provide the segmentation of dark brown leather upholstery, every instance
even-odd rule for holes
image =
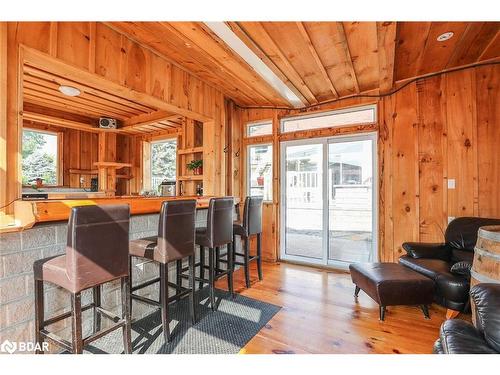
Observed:
[[[402,245],[408,255],[399,258],[399,263],[430,278],[435,281],[435,288],[434,299],[438,304],[457,311],[469,311],[469,280],[467,276],[450,272],[451,267],[458,262],[466,261],[472,263],[474,247],[477,240],[477,234],[480,227],[490,225],[500,225],[500,219],[473,217],[460,217],[450,222],[445,233],[444,243],[423,243],[407,242]]]
[[[225,245],[232,242],[233,232],[233,227],[234,197],[222,197],[220,198],[212,198],[209,203],[206,227],[196,228],[196,244],[204,247],[213,248]]]
[[[244,207],[243,218],[243,222],[237,221],[233,223],[233,229],[234,235],[238,235],[242,237],[248,237],[252,235],[257,234],[262,232],[262,211],[263,197],[253,197],[249,196],[251,197],[246,197]]]
[[[470,323],[460,319],[446,320],[441,326],[439,338],[434,345],[433,352],[439,354],[498,354],[500,351],[500,284],[491,284],[483,283],[473,287],[470,292],[471,299],[476,311],[476,316],[475,327]]]
[[[130,255],[149,259],[163,263],[168,263],[177,260],[183,259],[194,254],[196,202],[196,200],[163,201],[160,212],[158,231],[158,236],[144,238],[130,241]]]
[[[102,284],[128,275],[129,227],[130,210],[128,205],[105,205],[103,206],[81,206],[72,208],[68,224],[68,233],[66,251],[65,255],[42,259],[34,263],[34,279],[47,281],[58,285],[73,293],[79,292],[88,288]]]
[[[349,266],[353,283],[367,294],[378,303],[382,306],[401,305],[426,305],[432,303],[434,283],[428,278],[404,267],[395,263],[356,263]]]

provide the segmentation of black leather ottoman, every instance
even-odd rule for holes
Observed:
[[[386,306],[403,305],[420,305],[425,317],[429,319],[428,305],[433,302],[434,281],[397,263],[358,263],[349,265],[352,281],[356,285],[355,292],[357,298],[360,288],[380,305],[380,320],[384,320]]]

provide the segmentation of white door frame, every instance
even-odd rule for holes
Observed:
[[[347,269],[349,264],[348,262],[332,260],[328,260],[329,242],[329,209],[323,209],[323,215],[322,258],[310,258],[302,256],[290,255],[286,255],[286,186],[286,151],[287,147],[292,146],[315,144],[321,144],[323,152],[323,177],[322,181],[323,187],[322,195],[324,208],[329,206],[328,197],[328,152],[330,143],[340,143],[350,141],[372,140],[372,167],[373,172],[372,205],[372,258],[374,262],[378,261],[378,181],[377,138],[377,132],[366,133],[347,135],[284,141],[280,142],[280,174],[281,178],[280,185],[280,210],[281,214],[280,223],[280,259],[294,262],[319,265],[341,269]]]

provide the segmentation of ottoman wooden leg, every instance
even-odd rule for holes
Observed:
[[[357,286],[355,286],[355,291],[354,296],[357,297],[358,297],[360,290],[361,289]]]
[[[385,306],[381,306],[383,305],[379,306],[379,309],[380,321],[384,321],[385,317],[385,313],[386,309]]]
[[[456,318],[459,314],[460,312],[455,310],[449,309],[447,309],[446,315],[446,319],[452,319]]]
[[[421,308],[423,312],[426,319],[430,319],[428,306],[426,305],[421,305]]]

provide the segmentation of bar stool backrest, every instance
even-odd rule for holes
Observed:
[[[233,223],[234,201],[234,197],[222,197],[220,198],[212,198],[209,203],[207,222],[207,233],[213,246],[214,247],[221,246],[232,242],[233,232]]]
[[[262,232],[262,211],[263,199],[262,197],[248,196],[245,200],[243,220],[243,226],[248,235],[258,234]]]
[[[158,251],[162,254],[162,258],[168,262],[185,258],[194,254],[195,248],[195,229],[196,207],[196,200],[179,200],[175,201],[164,201],[161,207],[158,232]]]
[[[90,206],[81,206],[72,208],[68,224],[68,230],[66,252],[66,269],[67,275],[75,290],[82,290],[92,286],[104,283],[128,275],[129,232],[130,210],[128,205],[94,205]]]

